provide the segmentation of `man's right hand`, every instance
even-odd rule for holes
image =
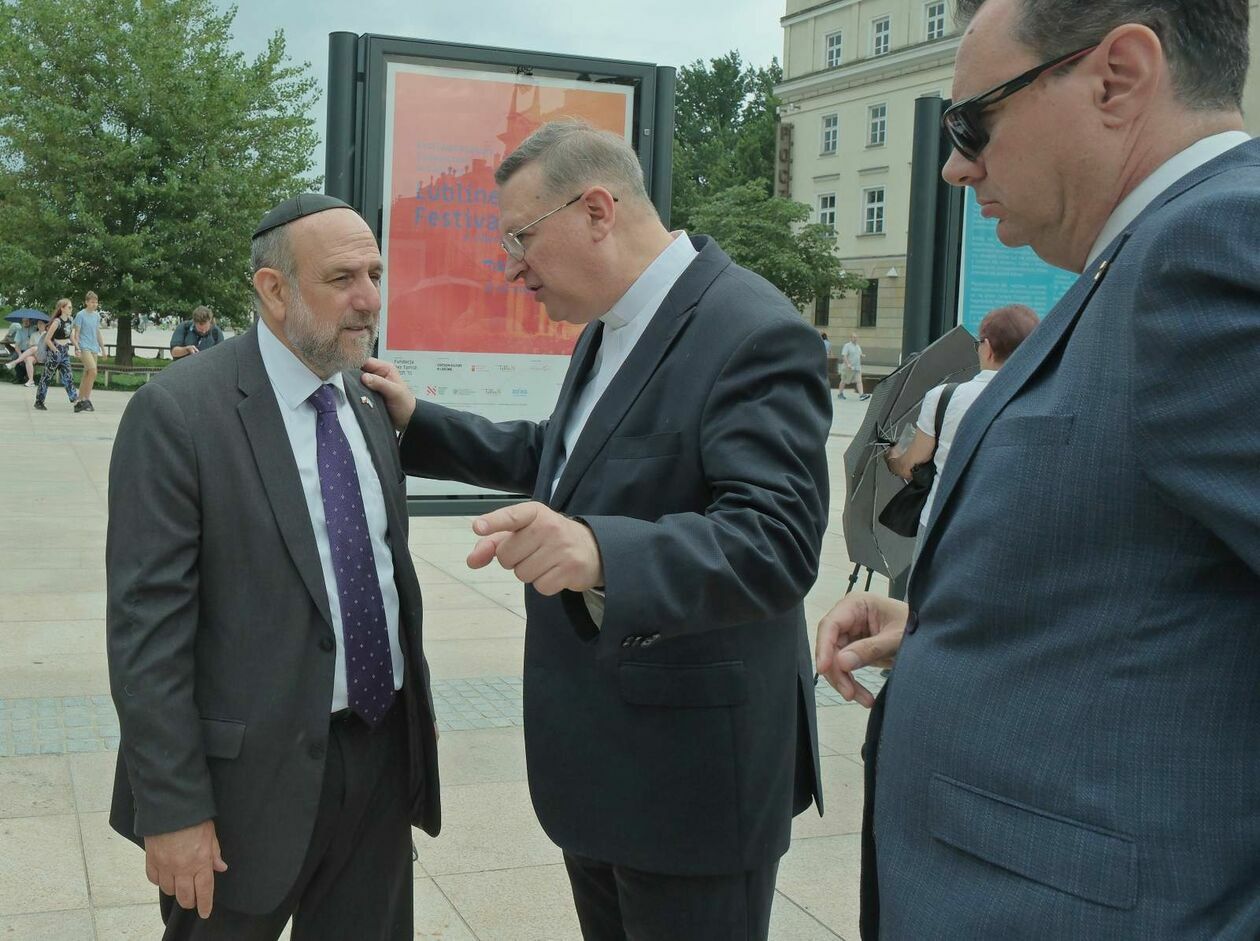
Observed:
[[[861,667],[890,665],[901,645],[909,611],[906,603],[870,593],[863,592],[847,596],[835,605],[819,623],[816,641],[816,669],[848,702],[856,701],[868,708],[874,705],[874,696],[853,677],[853,672]]]
[[[362,367],[362,381],[366,387],[380,395],[384,400],[392,422],[399,433],[405,430],[414,412],[416,404],[415,396],[402,378],[394,364],[375,358],[369,358]]]
[[[181,907],[188,909],[196,908],[201,918],[208,918],[212,910],[214,890],[214,872],[225,872],[228,867],[222,858],[213,820],[206,820],[199,824],[174,832],[144,837],[146,856],[146,873],[150,882],[157,886],[164,894],[174,896]]]

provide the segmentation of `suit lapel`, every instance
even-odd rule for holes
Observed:
[[[680,332],[690,320],[701,297],[720,272],[730,265],[730,259],[711,241],[706,239],[698,243],[699,253],[675,284],[652,317],[651,322],[593,409],[570,455],[550,503],[553,508],[562,508],[580,480],[650,379]],[[563,436],[563,427],[557,430]]]
[[[396,446],[396,439],[376,410],[378,404],[383,411],[383,402],[364,387],[356,374],[348,372],[342,374],[348,402],[365,439],[384,497],[388,526],[392,547],[407,547],[406,531],[402,518],[405,513],[405,494],[400,490],[394,466],[386,449]]]
[[[1127,231],[1112,243],[1086,271],[998,373],[968,411],[960,426],[940,480],[920,557],[926,558],[930,543],[934,544],[938,521],[947,507],[989,427],[1009,403],[1052,356],[1057,354],[1071,334],[1073,328],[1114,265],[1130,236]]]
[[[584,378],[589,375],[602,340],[603,322],[595,321],[583,331],[575,347],[545,438],[544,448],[534,492],[534,499],[548,504],[551,493],[551,485],[564,443],[564,432],[576,395],[584,384]]]
[[[263,366],[255,328],[241,337],[236,346],[238,353],[238,387],[245,397],[237,406],[272,512],[295,567],[325,621],[331,626],[331,618],[321,563],[299,474],[276,398]]]

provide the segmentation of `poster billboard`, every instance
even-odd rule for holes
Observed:
[[[380,355],[393,362],[421,400],[473,411],[493,420],[546,418],[553,408],[580,326],[553,322],[523,285],[505,282],[494,172],[505,156],[544,122],[574,116],[632,140],[635,86],[387,59],[385,73],[384,150],[381,203],[381,248],[384,259]],[[473,494],[481,491],[448,482],[412,480],[412,494]]]
[[[995,308],[1014,303],[1025,304],[1043,318],[1076,281],[1076,274],[1045,264],[1028,246],[1016,249],[1006,247],[997,238],[997,220],[983,218],[974,190],[967,188],[964,208],[957,322],[975,335],[984,316]]]

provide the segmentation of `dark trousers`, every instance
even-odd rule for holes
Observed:
[[[564,856],[584,941],[766,941],[779,860],[750,871],[724,875],[692,877],[649,873],[586,859],[566,852]]]
[[[215,903],[210,919],[202,921],[195,910],[183,910],[170,896],[160,896],[166,928],[163,941],[276,941],[288,919],[293,917],[292,941],[410,941],[413,937],[413,894],[412,845],[408,803],[406,718],[400,697],[385,720],[373,731],[355,716],[332,723],[320,802],[307,855],[292,891],[275,911],[261,916],[234,912]]]
[[[861,941],[878,941],[880,930],[880,905],[874,822],[878,751],[887,698],[892,682],[891,677],[878,695],[870,714],[862,754],[864,762],[864,800],[861,842],[860,913],[859,929]]]

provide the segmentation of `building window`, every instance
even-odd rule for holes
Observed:
[[[822,131],[821,154],[836,154],[838,145],[838,115],[833,114],[822,116]]]
[[[869,125],[868,146],[882,146],[886,143],[887,123],[887,104],[878,104],[872,106],[868,109]]]
[[[885,189],[881,187],[864,190],[864,215],[862,232],[866,235],[872,235],[885,234]]]
[[[931,41],[942,38],[945,34],[946,29],[945,25],[946,7],[946,2],[929,2],[926,6],[926,40]]]
[[[877,319],[879,284],[878,280],[870,279],[866,288],[861,291],[860,298],[860,311],[859,328],[874,328],[877,324]]]
[[[827,226],[834,234],[836,222],[836,196],[833,194],[825,194],[818,197],[818,223]]]
[[[839,66],[842,61],[842,32],[835,32],[825,36],[825,68],[833,68]]]
[[[891,16],[883,16],[873,21],[872,28],[872,56],[879,56],[887,54],[891,47]]]
[[[829,290],[816,297],[814,308],[814,325],[822,327],[830,326],[829,321],[830,303],[831,299]]]

